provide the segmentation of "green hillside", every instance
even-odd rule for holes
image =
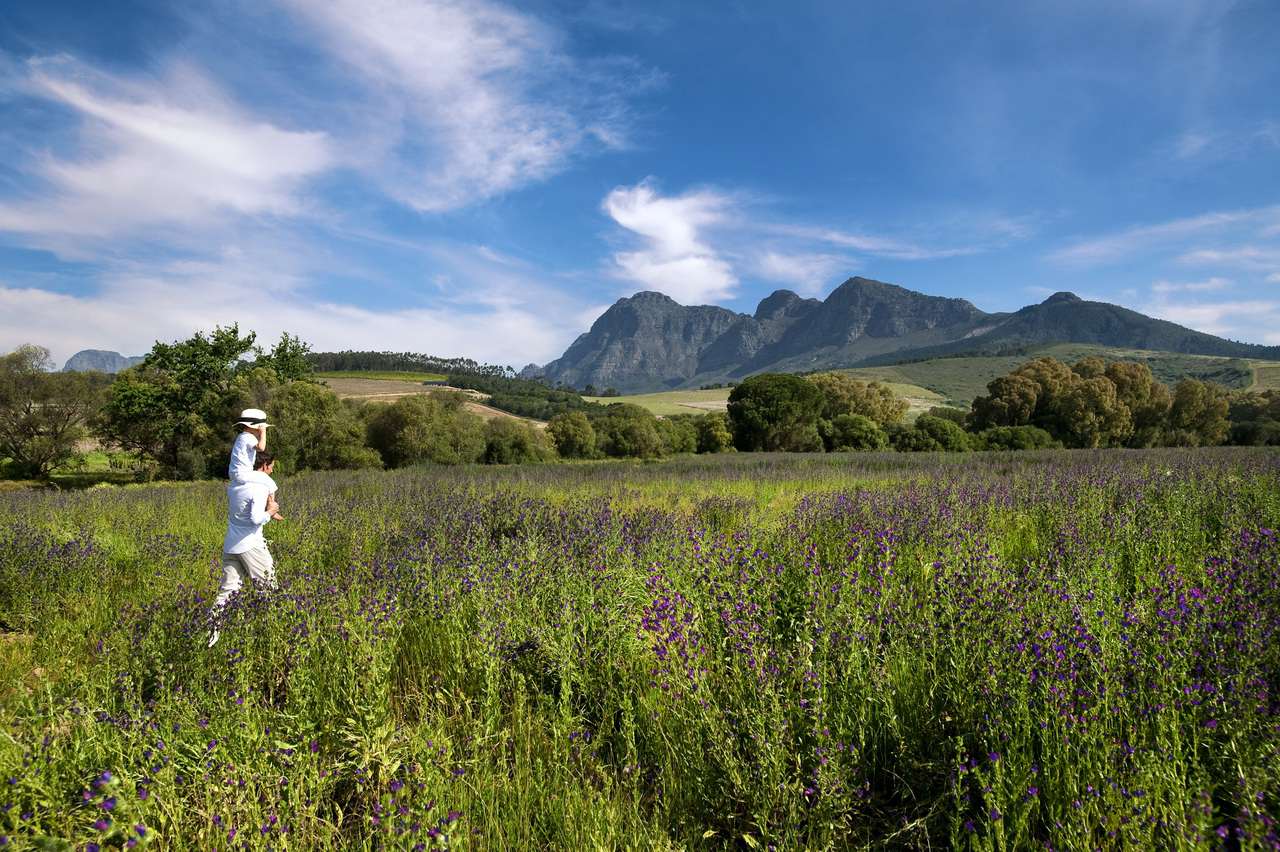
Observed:
[[[987,383],[1036,357],[1049,356],[1068,363],[1093,355],[1109,360],[1125,360],[1146,363],[1158,379],[1171,384],[1188,377],[1211,381],[1232,389],[1280,387],[1280,362],[1206,356],[1081,344],[1054,344],[1025,349],[1021,354],[938,358],[894,365],[846,369],[840,371],[860,378],[912,384],[928,389],[953,402],[966,404],[985,392]]]

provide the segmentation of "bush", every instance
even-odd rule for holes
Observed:
[[[413,395],[401,399],[374,412],[369,423],[369,443],[379,452],[386,466],[397,467],[420,463],[458,464],[478,461],[486,447],[483,420],[463,408],[460,400],[426,395]]]
[[[934,452],[943,450],[943,446],[927,432],[902,424],[891,424],[887,431],[890,445],[899,452]]]
[[[664,448],[664,454],[680,454],[693,453],[697,451],[698,432],[692,415],[678,415],[657,420],[656,426]]]
[[[884,449],[888,444],[888,435],[875,421],[868,417],[855,414],[844,414],[820,423],[820,429],[826,449],[833,452],[848,451],[871,451]]]
[[[943,450],[951,452],[962,452],[971,450],[972,446],[970,437],[961,426],[951,420],[927,415],[922,415],[915,420],[914,428],[918,431],[925,433],[940,445]]]
[[[283,426],[270,434],[269,447],[286,473],[302,470],[349,469],[381,466],[382,462],[378,452],[365,445],[365,427],[353,409],[345,405],[328,388],[309,382],[292,382],[277,388],[271,395],[269,404],[274,416]]]
[[[598,418],[593,425],[596,430],[598,447],[606,455],[613,457],[655,458],[663,454],[664,444],[658,431],[656,418],[647,410],[631,404],[617,403],[607,407],[605,416]]]
[[[969,416],[969,410],[950,406],[935,406],[928,409],[927,414],[929,416],[949,420],[963,427],[964,427]]]
[[[552,461],[556,456],[551,437],[543,430],[529,423],[508,417],[497,417],[488,421],[484,428],[485,442],[482,461],[487,464],[517,464]]]
[[[597,451],[597,440],[595,431],[590,421],[584,413],[575,411],[559,414],[552,418],[547,427],[547,431],[552,440],[559,455],[564,458],[593,458]]]
[[[1004,451],[1056,448],[1061,447],[1061,443],[1057,441],[1046,431],[1037,427],[1029,426],[1006,427],[995,427],[985,430],[975,437],[977,446],[983,450]]]
[[[697,436],[697,453],[716,453],[734,451],[733,442],[727,414],[719,412],[712,412],[698,417],[696,422]]]

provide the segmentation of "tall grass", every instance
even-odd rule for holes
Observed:
[[[689,848],[1276,848],[1280,762],[1280,454],[1224,450],[981,455],[697,458],[671,462],[305,475],[283,481],[280,497],[288,521],[267,527],[283,583],[275,595],[241,594],[226,610],[219,644],[206,648],[224,509],[218,484],[97,489],[77,494],[0,494],[0,824],[8,846],[75,849],[150,844],[160,849]]]

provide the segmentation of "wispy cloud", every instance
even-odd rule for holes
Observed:
[[[1280,301],[1255,299],[1210,302],[1180,303],[1159,300],[1145,309],[1154,316],[1212,334],[1273,345],[1280,344]]]
[[[627,137],[627,96],[655,81],[654,74],[624,62],[592,65],[575,59],[566,51],[560,31],[510,6],[481,0],[381,0],[374,8],[359,0],[282,0],[318,32],[327,48],[360,74],[377,123],[376,133],[362,133],[359,144],[373,146],[373,150],[355,154],[391,195],[422,211],[450,210],[539,181],[564,168],[572,156],[591,143],[609,147],[623,146]]]
[[[81,122],[75,153],[60,156],[48,153],[36,156],[32,169],[37,182],[23,197],[0,200],[0,230],[26,235],[44,245],[72,245],[61,237],[105,238],[134,233],[155,226],[205,224],[222,215],[296,215],[305,204],[300,194],[307,179],[330,168],[335,162],[330,138],[322,131],[284,128],[256,117],[231,102],[216,86],[190,69],[178,69],[165,80],[126,80],[98,72],[67,58],[31,61],[23,84],[28,93],[67,110]]]
[[[1110,234],[1077,242],[1048,254],[1050,261],[1075,265],[1093,265],[1114,262],[1145,251],[1165,247],[1175,242],[1204,235],[1222,234],[1232,228],[1244,225],[1268,227],[1280,219],[1280,207],[1266,207],[1254,209],[1212,212],[1150,225],[1136,226]]]
[[[818,253],[784,253],[770,250],[763,253],[757,258],[754,271],[761,279],[790,285],[800,293],[809,296],[819,295],[831,286],[846,278],[858,265],[857,261],[844,254]]]
[[[697,190],[676,196],[660,196],[653,181],[647,180],[634,186],[615,188],[604,198],[603,209],[616,223],[641,239],[643,246],[637,250],[614,253],[613,262],[617,274],[642,286],[665,293],[678,301],[698,303],[731,297],[738,282],[732,266],[705,241],[705,230],[724,222],[731,199],[713,190]]]
[[[1203,281],[1185,282],[1176,282],[1164,280],[1157,281],[1151,285],[1152,292],[1159,294],[1208,292],[1218,291],[1228,288],[1232,282],[1228,279],[1219,277],[1212,277]]]

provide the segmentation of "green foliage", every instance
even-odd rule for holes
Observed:
[[[951,420],[922,414],[915,422],[913,426],[916,431],[926,434],[944,450],[951,452],[964,452],[972,449],[971,439],[961,426]]]
[[[1226,393],[1223,389],[1201,381],[1188,379],[1178,383],[1174,390],[1172,403],[1169,412],[1169,444],[1177,446],[1210,446],[1222,443],[1226,438],[1231,427],[1228,419],[1229,405]]]
[[[826,449],[830,452],[865,451],[875,451],[885,449],[888,445],[888,435],[874,419],[858,414],[839,414],[832,419],[820,421],[819,428]]]
[[[524,417],[548,421],[559,414],[574,411],[597,414],[604,407],[583,400],[581,396],[571,390],[553,389],[540,382],[497,375],[453,374],[447,379],[451,386],[479,391],[490,395],[489,404],[495,408]]]
[[[276,387],[270,395],[268,407],[282,427],[272,431],[269,449],[275,455],[282,470],[288,473],[303,470],[349,469],[381,466],[380,454],[365,445],[365,426],[353,408],[342,404],[336,395],[323,386],[309,382],[296,381]]]
[[[98,373],[54,373],[47,349],[27,344],[0,358],[0,460],[8,458],[6,477],[47,479],[53,469],[77,457],[76,443],[87,435],[87,426],[101,407],[107,378]]]
[[[1114,362],[1106,366],[1105,376],[1115,386],[1117,400],[1130,410],[1132,425],[1132,434],[1125,443],[1131,447],[1155,447],[1160,441],[1173,397],[1167,387],[1156,379],[1146,364],[1130,362]]]
[[[734,451],[732,432],[730,431],[727,413],[717,412],[711,412],[700,416],[696,419],[697,439],[697,452],[703,454],[729,452]]]
[[[927,432],[916,428],[912,425],[907,425],[898,423],[889,425],[887,432],[889,443],[894,450],[907,453],[914,452],[939,452],[943,449],[942,444]]]
[[[593,458],[597,451],[595,431],[586,415],[579,411],[560,413],[552,418],[548,424],[547,431],[551,438],[559,455],[564,458]]]
[[[1016,450],[1031,450],[1061,447],[1061,443],[1046,431],[1034,426],[1025,425],[1021,426],[999,426],[989,428],[974,436],[976,449],[1009,451]]]
[[[612,457],[657,458],[663,454],[665,446],[659,433],[656,418],[645,409],[627,403],[617,403],[607,407],[603,416],[596,417],[592,422],[596,432],[598,449],[606,455]]]
[[[692,453],[697,452],[698,434],[695,416],[691,415],[677,415],[657,420],[656,424],[663,447],[663,455],[670,455]]]
[[[770,451],[809,452],[822,450],[822,441],[816,425],[828,400],[816,383],[791,374],[761,374],[748,378],[734,388],[729,397],[728,414],[736,448],[743,451],[763,450]]]
[[[1247,392],[1234,395],[1229,404],[1228,418],[1231,424],[1230,442],[1239,445],[1280,445],[1280,390],[1270,389],[1260,392]]]
[[[427,373],[435,375],[510,376],[514,374],[510,367],[482,364],[469,358],[441,357],[418,353],[361,351],[344,350],[340,352],[305,353],[308,362],[316,372],[390,372],[397,373],[412,372]]]
[[[485,423],[484,434],[485,444],[481,459],[485,464],[515,464],[544,462],[554,460],[556,453],[551,437],[542,429],[514,418],[496,417]]]
[[[425,463],[453,465],[479,461],[486,448],[483,419],[465,410],[460,398],[449,398],[442,395],[412,395],[400,399],[393,404],[381,406],[371,414],[368,426],[368,443],[377,450],[387,467],[397,467]]]
[[[843,373],[825,372],[811,375],[806,378],[821,391],[823,400],[820,415],[821,419],[830,420],[845,414],[855,414],[870,418],[883,426],[900,421],[908,408],[907,402],[896,397],[890,389],[875,381],[865,382]]]
[[[930,416],[937,417],[951,421],[962,427],[966,425],[968,421],[970,413],[968,409],[949,406],[933,406],[928,409],[926,414]]]

